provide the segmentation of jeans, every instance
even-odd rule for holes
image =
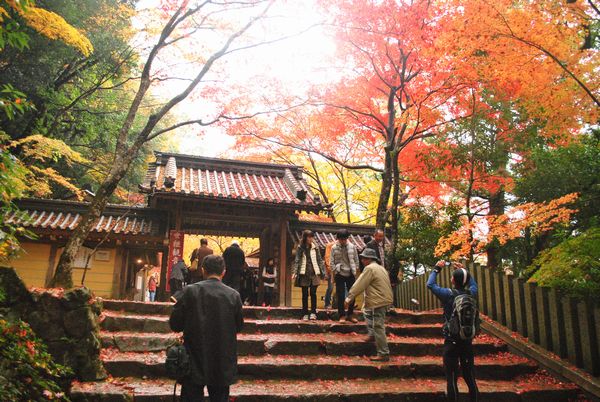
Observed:
[[[326,292],[324,298],[324,303],[326,307],[329,306],[331,306],[331,301],[333,286],[333,282],[331,278],[328,278],[328,280]]]
[[[350,304],[347,312],[345,312],[344,303],[346,296],[346,288],[349,290],[354,285],[355,279],[353,275],[346,277],[336,274],[335,278],[338,309],[339,319],[345,316],[349,317],[353,314],[354,308],[354,299]]]
[[[198,385],[189,380],[184,380],[182,386],[180,400],[182,402],[204,402],[204,385]],[[207,385],[210,402],[228,402],[229,398],[230,386],[215,386]]]
[[[386,356],[390,354],[385,329],[385,319],[388,306],[371,309],[364,309],[363,312],[367,326],[368,335],[374,337],[376,346],[377,354],[380,356]]]
[[[154,302],[155,301],[156,291],[149,291],[149,300],[150,302]]]
[[[308,295],[310,289],[311,305],[311,313],[316,314],[316,294],[317,286],[302,286],[302,315],[308,315]]]
[[[474,370],[474,355],[472,342],[454,341],[447,339],[444,345],[443,360],[447,383],[447,395],[448,401],[459,401],[459,392],[457,382],[459,371],[459,363],[462,370],[463,377],[469,389],[469,401],[474,402],[478,400],[478,390],[475,379]]]
[[[271,306],[272,302],[273,291],[273,287],[268,286],[264,286],[264,302],[266,306]]]

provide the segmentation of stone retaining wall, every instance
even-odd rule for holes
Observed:
[[[101,347],[98,322],[102,307],[89,289],[82,287],[76,288],[66,291],[62,289],[34,289],[28,290],[12,268],[0,267],[0,292],[3,296],[0,300],[0,317],[10,320],[21,319],[29,324],[38,337],[42,339],[56,362],[72,368],[77,378],[83,381],[92,381],[106,378],[106,373],[100,359],[100,351]]]

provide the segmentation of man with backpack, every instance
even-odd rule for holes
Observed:
[[[172,312],[169,321],[171,329],[178,332],[183,331],[184,344],[189,358],[188,368],[181,379],[182,387],[180,400],[184,402],[197,402],[204,401],[204,387],[207,387],[211,402],[228,402],[230,385],[236,382],[237,374],[237,341],[236,336],[241,330],[243,323],[242,303],[238,292],[222,283],[224,272],[224,262],[222,257],[210,254],[204,258],[202,267],[205,280],[185,287]]]
[[[436,264],[428,279],[427,286],[442,303],[445,322],[443,329],[443,334],[445,339],[443,356],[443,360],[447,383],[447,397],[449,401],[458,401],[458,392],[457,381],[460,367],[469,390],[470,401],[478,401],[478,390],[474,373],[474,355],[472,342],[479,331],[479,314],[477,306],[477,298],[478,288],[476,282],[462,264],[458,263],[452,264],[455,269],[452,274],[453,289],[440,287],[437,283],[437,276],[445,266],[451,265],[442,260]]]

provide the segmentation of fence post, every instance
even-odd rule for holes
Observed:
[[[504,292],[503,282],[502,277],[505,276],[504,272],[493,271],[491,277],[492,279],[494,292],[496,309],[496,315],[497,313],[496,321],[503,325],[506,325],[505,305],[505,301],[503,300]]]
[[[494,292],[493,291],[492,273],[492,269],[488,267],[484,271],[485,284],[486,292],[486,302],[488,309],[488,316],[494,320],[497,320]]]
[[[483,283],[482,278],[482,268],[480,264],[475,264],[474,268],[475,280],[477,282],[479,290],[478,291],[478,305],[481,312],[485,314],[484,304],[485,298],[484,294],[485,296],[484,290],[482,286]]]
[[[526,312],[526,317],[528,332],[528,336],[529,340],[537,344],[540,344],[539,328],[537,324],[537,313],[536,292],[535,290],[537,286],[535,283],[526,282],[524,285],[524,289]]]
[[[522,336],[527,337],[529,334],[526,317],[527,309],[526,311],[524,280],[520,278],[516,278],[512,281],[514,282],[515,300],[515,313],[516,311],[515,319],[517,330]]]
[[[510,330],[515,331],[516,329],[515,312],[515,299],[513,286],[514,284],[513,279],[513,275],[503,275],[502,279],[503,283],[503,292],[504,302],[506,306],[506,325]]]
[[[583,365],[581,344],[580,344],[578,335],[579,329],[577,309],[577,302],[573,297],[567,296],[562,299],[562,304],[565,329],[567,352],[568,360],[580,367]]]
[[[592,311],[588,302],[582,301],[577,304],[577,309],[579,324],[579,336],[583,361],[583,365],[584,369],[593,375],[598,375],[600,363],[598,355],[598,350],[596,342],[596,328],[594,322],[594,317]]]
[[[548,288],[537,286],[535,290],[536,292],[535,298],[538,318],[539,342],[540,345],[547,350],[551,350],[552,344],[552,332],[551,327],[549,305],[548,292]]]
[[[425,301],[423,296],[424,296],[422,287],[422,276],[418,277],[416,282],[417,290],[417,298],[419,301],[421,308],[422,312],[423,311],[427,310],[427,306],[426,299]]]
[[[551,323],[552,343],[552,351],[563,359],[567,356],[567,351],[565,335],[565,327],[563,311],[561,304],[561,300],[556,289],[554,288],[550,288],[548,294],[550,319]]]

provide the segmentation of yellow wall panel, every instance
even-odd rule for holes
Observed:
[[[51,244],[25,242],[21,244],[23,251],[18,258],[14,259],[11,264],[28,287],[44,287],[49,261]],[[116,249],[107,249],[109,256],[108,261],[98,261],[93,255],[91,259],[91,267],[87,272],[84,285],[92,290],[95,295],[107,298],[112,296],[113,288],[113,276],[115,265]],[[75,286],[80,286],[84,269],[80,268],[73,268],[73,282]],[[62,251],[61,249],[57,254],[55,261],[56,264]]]
[[[25,242],[21,243],[22,251],[18,258],[11,261],[10,265],[15,268],[15,270],[28,287],[44,287],[47,270],[48,270],[50,251],[51,246],[49,244]]]
[[[109,252],[110,258],[106,261],[97,261],[93,255],[91,258],[91,268],[87,270],[84,285],[93,291],[94,294],[101,297],[108,298],[112,297],[113,289],[113,277],[115,266],[115,261],[116,249],[103,249]],[[73,268],[73,281],[75,285],[80,285],[84,270],[83,268]]]

